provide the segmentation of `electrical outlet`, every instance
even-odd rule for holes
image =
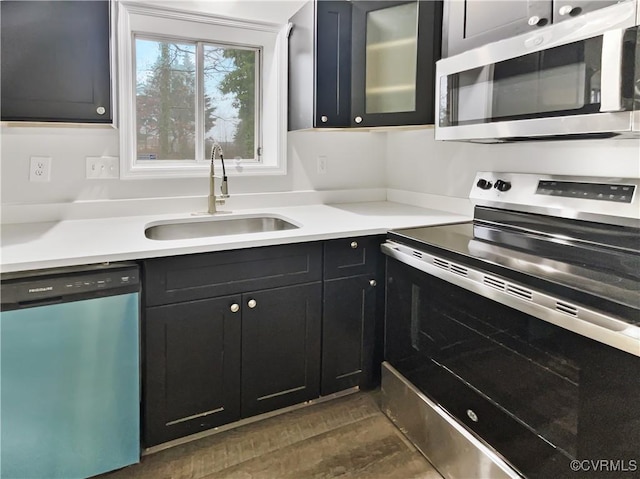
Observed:
[[[317,157],[317,170],[318,174],[326,174],[327,172],[327,158],[325,155],[321,155]]]
[[[103,156],[99,157],[86,157],[86,179],[115,179],[119,178],[119,157],[114,157]]]
[[[51,175],[51,157],[35,156],[30,157],[30,167],[29,180],[33,182],[49,182]]]

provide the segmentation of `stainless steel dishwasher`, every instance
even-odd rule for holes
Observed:
[[[5,274],[1,275],[0,350],[0,415],[0,477],[13,479],[26,478],[85,478],[138,462],[140,454],[139,409],[139,272],[135,262]]]

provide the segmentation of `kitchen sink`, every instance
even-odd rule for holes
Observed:
[[[186,221],[156,224],[146,227],[145,232],[146,237],[153,240],[171,240],[190,239],[204,237],[243,234],[258,233],[296,229],[298,226],[284,219],[272,216],[249,217],[218,219],[195,219]]]

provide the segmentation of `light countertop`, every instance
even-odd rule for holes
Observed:
[[[365,202],[328,205],[323,204],[259,209],[245,209],[213,216],[199,216],[188,213],[67,220],[51,222],[13,224],[3,225],[1,233],[0,268],[2,272],[24,271],[47,268],[148,258],[321,240],[384,233],[391,229],[468,221],[469,217],[446,212],[389,202]],[[153,240],[145,237],[145,228],[150,225],[167,222],[220,220],[259,215],[275,216],[289,221],[300,227],[294,229],[260,233],[250,233],[176,240]]]

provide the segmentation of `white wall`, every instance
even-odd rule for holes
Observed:
[[[388,188],[408,190],[414,192],[467,198],[477,171],[499,171],[613,177],[625,177],[640,178],[640,139],[577,140],[557,141],[536,141],[499,144],[481,144],[434,141],[434,129],[389,132],[386,145]]]
[[[205,175],[200,178],[138,180],[86,180],[85,165],[87,156],[119,156],[117,130],[106,128],[70,128],[54,127],[46,128],[2,127],[1,163],[1,198],[3,204],[63,203],[84,200],[122,199],[208,195],[208,181]],[[302,131],[288,133],[288,173],[284,176],[262,176],[258,177],[234,176],[229,179],[230,194],[312,190],[375,188],[385,187],[386,180],[385,135],[379,133]],[[29,182],[29,165],[31,156],[52,156],[51,181],[45,183]],[[326,174],[318,174],[317,158],[320,154],[327,157]]]

